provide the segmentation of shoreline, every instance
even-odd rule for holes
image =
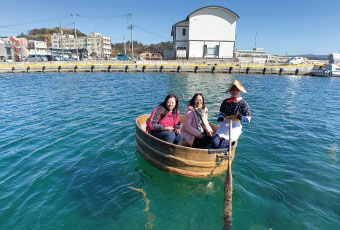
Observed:
[[[247,63],[207,64],[201,61],[197,63],[178,61],[174,61],[168,62],[164,61],[148,62],[139,61],[135,62],[131,61],[123,61],[119,62],[115,61],[95,61],[87,62],[83,61],[63,62],[58,61],[56,62],[42,62],[36,63],[32,62],[8,63],[0,64],[0,73],[24,73],[67,72],[182,72],[205,73],[232,73],[255,74],[267,74],[290,75],[309,75],[315,64],[285,65],[272,65],[274,64],[259,65]]]

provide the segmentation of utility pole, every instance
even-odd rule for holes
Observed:
[[[62,44],[60,44],[62,51],[62,61],[64,61],[64,54],[63,41],[63,37],[62,24],[60,20],[60,43]]]
[[[125,34],[124,37],[124,54],[126,54],[126,45]]]
[[[134,54],[133,50],[134,52],[133,47],[133,26],[131,23],[131,42],[132,56],[131,58],[133,59],[134,58]]]
[[[133,45],[133,29],[132,18],[132,14],[130,13],[128,13],[128,17],[130,18],[130,27],[129,25],[128,29],[131,30],[131,56],[132,60],[134,58]]]
[[[70,15],[74,17],[74,26],[75,40],[75,44],[76,50],[77,58],[79,58],[78,52],[77,39],[76,24],[76,16],[80,16],[78,14],[74,13],[73,13]]]

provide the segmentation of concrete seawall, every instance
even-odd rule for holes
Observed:
[[[256,74],[267,74],[290,75],[305,75],[309,74],[313,68],[313,64],[274,66],[270,65],[266,66],[254,65],[230,64],[175,64],[157,63],[153,64],[147,63],[133,63],[129,62],[125,63],[62,63],[47,62],[49,63],[28,63],[24,64],[20,63],[16,64],[8,64],[0,65],[0,73],[31,73],[42,72],[40,73],[49,72],[184,72],[203,73],[201,72],[211,73]]]

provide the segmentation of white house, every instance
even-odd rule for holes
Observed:
[[[172,26],[171,36],[173,36],[174,54],[174,58],[187,58],[191,59],[198,58],[233,58],[233,53],[235,45],[235,41],[236,21],[240,18],[237,14],[230,10],[223,7],[215,6],[208,6],[199,9],[189,14],[186,19],[177,23]]]
[[[32,40],[28,40],[28,46],[27,44],[28,54],[31,55],[39,54],[42,55],[47,55],[48,53],[48,48],[46,39],[45,41]]]

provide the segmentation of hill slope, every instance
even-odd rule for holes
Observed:
[[[18,37],[23,37],[28,39],[44,41],[46,38],[48,46],[51,46],[51,35],[54,33],[58,33],[60,32],[60,28],[56,27],[54,28],[46,28],[34,29],[30,30],[28,34],[27,35],[22,33],[23,34],[18,35]],[[164,52],[164,50],[168,50],[173,48],[173,43],[169,41],[165,42],[161,42],[157,44],[145,45],[143,43],[136,41],[133,42],[134,50],[134,54],[138,53],[142,50],[149,46],[151,46],[160,51],[160,52]],[[124,53],[124,43],[114,43],[116,44],[111,44],[113,57],[114,56],[115,56],[119,53]],[[126,43],[126,49],[128,54],[131,55],[131,42],[129,41],[127,42]],[[63,31],[64,34],[74,34],[74,30],[72,29],[68,29],[64,28]],[[77,30],[77,36],[80,37],[84,37],[87,35]]]
[[[56,27],[57,28],[51,28],[53,29],[47,28],[33,29],[29,31],[28,35],[23,34],[23,33],[18,36],[19,37],[23,37],[29,39],[39,40],[43,41],[46,39],[49,47],[50,45],[51,47],[51,35],[54,33],[58,33],[60,32],[60,28]],[[66,34],[74,34],[74,30],[72,29],[63,29],[63,33]],[[85,34],[84,34],[78,30],[77,31],[77,36],[79,37],[83,37],[87,35]]]

